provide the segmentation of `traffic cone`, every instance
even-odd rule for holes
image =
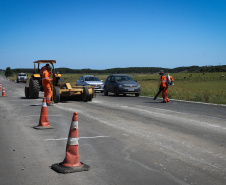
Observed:
[[[78,122],[78,116],[77,112],[74,112],[72,119],[71,126],[69,132],[67,144],[66,149],[66,156],[63,162],[61,163],[53,164],[51,168],[57,172],[60,173],[71,173],[76,172],[87,171],[91,168],[89,166],[81,162],[80,161],[79,148],[79,144],[78,139],[79,141]]]
[[[6,97],[5,89],[3,85],[2,92],[2,97]]]
[[[55,127],[50,126],[48,118],[47,107],[46,102],[46,98],[43,98],[43,102],[42,106],[41,111],[39,122],[39,125],[34,127],[36,129],[51,129]]]
[[[2,86],[0,82],[0,90],[2,90]]]

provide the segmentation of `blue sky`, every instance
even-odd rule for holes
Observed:
[[[86,68],[95,69],[106,69],[120,67],[158,67],[171,68],[196,65],[200,66],[213,65],[226,65],[226,0],[0,0],[0,69],[5,69],[6,67],[17,68],[33,68],[33,61],[39,60],[52,59],[57,61],[56,67],[66,67],[74,69],[82,69]]]

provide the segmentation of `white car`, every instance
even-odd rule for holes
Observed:
[[[94,86],[94,90],[96,91],[100,91],[102,94],[104,90],[103,87],[104,87],[103,80],[100,80],[97,76],[93,75],[84,75],[80,77],[78,81],[77,79],[76,85],[79,86]]]
[[[22,82],[26,83],[27,81],[27,74],[25,73],[18,73],[17,76],[17,83]]]

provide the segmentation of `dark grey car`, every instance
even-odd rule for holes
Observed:
[[[141,89],[140,86],[131,76],[122,74],[113,74],[109,76],[108,76],[104,84],[104,95],[107,96],[108,94],[108,92],[114,93],[115,96],[119,96],[117,95],[122,94],[125,96],[127,94],[135,94],[135,96],[139,96],[140,94]]]

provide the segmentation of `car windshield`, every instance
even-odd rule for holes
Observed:
[[[86,76],[85,81],[100,81],[98,77],[87,77]]]
[[[128,76],[119,76],[115,77],[115,80],[118,81],[134,81],[134,79],[132,77]]]
[[[18,76],[26,76],[26,74],[18,74]]]

